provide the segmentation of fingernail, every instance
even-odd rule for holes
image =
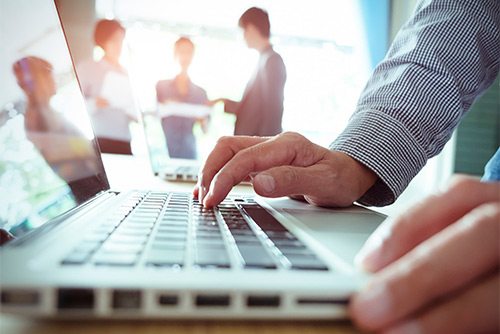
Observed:
[[[370,284],[359,292],[358,292],[353,300],[353,307],[356,311],[358,318],[363,319],[363,323],[369,323],[375,325],[385,321],[391,310],[391,299],[385,284],[381,283],[376,284]]]
[[[199,189],[199,194],[198,199],[200,203],[202,203],[205,197],[207,192],[207,188],[204,186],[200,186]]]
[[[266,173],[259,173],[254,179],[254,183],[257,182],[265,193],[271,193],[274,191],[275,187],[275,182],[274,178],[270,175]]]
[[[203,200],[203,206],[206,207],[207,207],[207,202],[210,198],[212,195],[212,191],[210,190],[206,195]]]

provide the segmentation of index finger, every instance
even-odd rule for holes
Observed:
[[[214,177],[225,164],[233,158],[233,156],[243,149],[249,147],[267,140],[269,138],[267,137],[234,136],[235,137],[221,137],[212,151],[209,155],[199,173],[198,182],[194,189],[193,194],[199,198],[201,204],[206,195],[212,181]]]
[[[268,140],[252,146],[240,151],[220,169],[211,182],[209,192],[205,197],[203,205],[208,206],[214,206],[221,202],[228,194],[232,187],[236,185],[252,172],[260,172],[277,166],[290,165],[304,167],[314,164],[322,157],[321,153],[317,154],[319,146],[312,143],[299,134],[291,133],[283,133]]]

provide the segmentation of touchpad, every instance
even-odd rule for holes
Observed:
[[[363,208],[354,207],[345,209],[325,209],[317,208],[313,210],[293,209],[286,208],[282,210],[296,219],[305,226],[305,231],[324,246],[345,261],[352,264],[355,256],[359,251],[368,237],[386,217],[380,214]]]

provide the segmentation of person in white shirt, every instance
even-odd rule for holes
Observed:
[[[81,63],[77,68],[77,72],[84,95],[90,112],[93,125],[102,153],[131,154],[131,134],[129,128],[130,122],[137,121],[133,105],[116,105],[121,102],[119,97],[123,96],[123,101],[132,101],[130,85],[126,69],[120,64],[119,60],[125,35],[125,30],[117,20],[100,20],[96,25],[94,35],[95,44],[104,50],[104,57],[98,62],[91,60]],[[113,86],[120,87],[119,91],[109,93]]]

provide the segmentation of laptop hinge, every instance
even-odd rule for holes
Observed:
[[[98,202],[104,201],[108,198],[117,196],[119,192],[109,190],[105,190],[100,192],[96,195],[83,203],[77,206],[50,220],[41,226],[34,230],[29,232],[22,236],[7,243],[5,246],[13,247],[22,246],[50,232],[54,228],[58,226],[72,216],[81,212],[86,209],[90,206]]]

